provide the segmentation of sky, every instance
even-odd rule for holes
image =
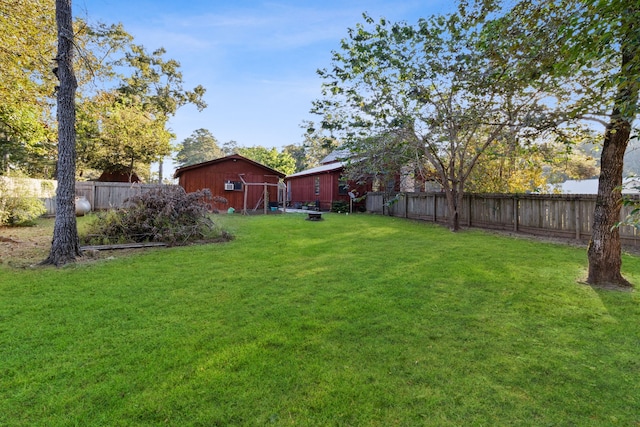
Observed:
[[[302,143],[304,130],[301,126],[305,120],[318,120],[310,112],[312,101],[321,97],[321,80],[315,71],[331,66],[331,52],[339,49],[341,40],[347,36],[347,30],[362,22],[362,13],[366,12],[375,19],[383,17],[389,20],[416,23],[419,18],[453,11],[455,2],[451,0],[367,0],[297,0],[250,1],[242,0],[170,0],[74,0],[73,15],[95,23],[122,23],[137,44],[142,44],[149,52],[161,47],[167,50],[165,58],[180,61],[184,87],[190,89],[201,84],[207,91],[204,98],[208,106],[202,113],[192,106],[182,107],[170,121],[171,130],[176,134],[175,145],[200,128],[208,129],[221,145],[232,140],[245,147],[260,145],[269,148]],[[167,158],[164,175],[172,174],[175,167]]]

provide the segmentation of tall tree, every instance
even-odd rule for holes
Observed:
[[[178,109],[189,103],[194,104],[200,111],[207,106],[203,98],[205,90],[201,85],[189,90],[184,88],[180,65],[176,60],[163,58],[166,52],[162,47],[149,54],[143,46],[132,43],[133,38],[119,25],[110,27],[102,26],[87,32],[87,36],[96,40],[84,43],[103,53],[101,62],[96,60],[96,55],[88,55],[106,69],[103,75],[111,85],[116,79],[116,87],[95,92],[84,98],[80,106],[79,149],[81,163],[89,167],[106,169],[122,165],[131,170],[135,166],[146,169],[152,161],[160,161],[171,152],[170,140],[174,137],[168,129],[168,122]],[[116,129],[128,130],[122,133]]]
[[[237,154],[238,152],[239,146],[236,140],[231,140],[226,142],[225,142],[222,147],[223,152],[227,155]]]
[[[178,168],[211,160],[226,156],[216,139],[209,130],[201,128],[194,131],[191,136],[182,141],[177,148],[177,153],[174,159]]]
[[[301,126],[306,131],[303,135],[304,140],[302,145],[306,154],[307,162],[307,167],[317,167],[325,157],[336,150],[340,148],[341,142],[335,138],[329,137],[323,133],[322,127],[311,121],[304,121]]]
[[[532,125],[541,124],[545,108],[541,98],[542,92],[528,90],[524,77],[514,64],[486,53],[493,47],[481,32],[484,21],[483,8],[468,10],[462,3],[457,14],[421,19],[415,27],[404,23],[391,23],[382,18],[378,24],[365,15],[365,24],[349,30],[349,37],[341,43],[341,51],[333,53],[333,68],[318,71],[324,80],[324,99],[316,102],[313,111],[323,116],[323,127],[343,137],[347,147],[364,162],[373,161],[380,163],[381,156],[392,155],[391,164],[399,162],[399,157],[416,169],[427,169],[427,164],[434,169],[446,195],[450,221],[449,228],[453,231],[460,229],[459,212],[467,179],[483,152],[490,146]],[[375,144],[382,140],[393,152],[362,144],[368,142]]]
[[[43,264],[63,265],[73,261],[81,254],[75,214],[75,168],[76,164],[75,101],[75,96],[77,85],[73,67],[74,43],[74,34],[72,22],[72,5],[71,0],[56,0],[56,15],[58,38],[58,52],[55,59],[57,64],[57,74],[60,84],[57,91],[58,147],[58,166],[57,173],[58,185],[56,193],[56,214],[52,244],[49,256],[44,260]]]
[[[622,261],[620,235],[615,225],[620,219],[622,178],[624,153],[630,139],[632,123],[638,116],[638,96],[640,85],[640,5],[626,0],[601,1],[597,0],[521,1],[507,16],[508,26],[493,26],[494,34],[512,47],[507,51],[513,54],[521,53],[520,60],[526,66],[529,57],[536,56],[541,46],[554,46],[553,55],[546,55],[544,74],[551,75],[574,89],[570,98],[557,103],[557,108],[563,110],[567,120],[591,120],[601,123],[605,127],[600,164],[601,169],[594,217],[592,237],[588,248],[589,272],[587,282],[596,285],[630,287],[629,283],[621,274]],[[532,74],[532,85],[540,77]]]
[[[636,3],[615,1],[608,4],[602,2],[592,3],[588,10],[606,16],[612,24],[605,30],[613,36],[619,52],[617,59],[620,68],[615,80],[616,92],[610,118],[605,130],[601,159],[601,170],[594,216],[593,231],[588,251],[589,267],[588,283],[599,285],[613,285],[627,287],[632,285],[621,275],[621,247],[619,231],[615,225],[620,219],[622,177],[625,153],[630,137],[633,122],[638,114],[638,99],[640,88],[640,6]]]
[[[112,92],[101,92],[85,103],[79,114],[78,129],[82,136],[83,140],[79,147],[79,156],[84,165],[101,170],[119,169],[128,171],[131,177],[134,171],[143,169],[160,156],[170,155],[171,150],[170,141],[174,135],[166,129],[164,119],[158,120],[156,116],[145,109],[143,105],[138,102],[120,94]]]
[[[489,148],[470,176],[468,190],[475,193],[507,193],[548,192],[555,191],[556,185],[569,179],[578,180],[595,178],[599,172],[596,159],[583,150],[583,141],[577,141],[570,145],[556,141],[525,145],[502,141]]]
[[[301,145],[290,144],[283,147],[283,153],[287,153],[289,155],[294,159],[295,163],[295,172],[302,171],[311,167],[306,153],[305,147]]]

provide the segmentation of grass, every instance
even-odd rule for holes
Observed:
[[[440,227],[388,217],[330,214],[321,222],[307,222],[302,215],[222,216],[218,219],[237,236],[229,243],[144,251],[139,254],[59,269],[0,269],[0,426],[152,426],[251,426],[255,425],[344,426],[572,425],[581,426],[640,426],[640,300],[638,294],[596,290],[577,283],[586,277],[586,255],[584,249],[470,231],[454,234]],[[640,258],[624,255],[624,276],[640,284]]]

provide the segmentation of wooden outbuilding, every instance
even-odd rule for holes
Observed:
[[[343,174],[346,162],[341,160],[342,152],[336,152],[326,157],[320,166],[289,175],[285,179],[287,186],[287,198],[290,206],[294,208],[307,207],[313,207],[325,211],[331,210],[333,202],[344,202],[349,204],[356,198],[355,203],[365,205],[358,199],[371,189],[371,182],[365,185],[360,185],[344,178]]]
[[[285,177],[283,173],[247,158],[237,154],[233,154],[222,158],[183,167],[176,170],[174,177],[179,179],[179,184],[188,193],[200,190],[209,189],[212,195],[224,197],[229,203],[224,206],[216,206],[220,209],[234,208],[235,211],[246,213],[262,209],[264,213],[284,202],[284,185],[281,180]]]

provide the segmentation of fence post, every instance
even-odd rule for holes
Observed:
[[[408,212],[408,198],[409,200],[408,194],[410,193],[404,193],[405,205],[405,218],[407,218],[409,217]]]
[[[519,210],[518,196],[514,194],[513,201],[513,222],[514,232],[518,232],[519,222],[518,224]]]
[[[580,240],[581,236],[581,227],[580,220],[581,222],[580,213],[580,200],[581,199],[578,198],[574,199],[575,220],[576,236],[576,240]]]
[[[433,222],[436,223],[437,221],[437,195],[435,192],[433,195],[434,200],[433,205]]]

